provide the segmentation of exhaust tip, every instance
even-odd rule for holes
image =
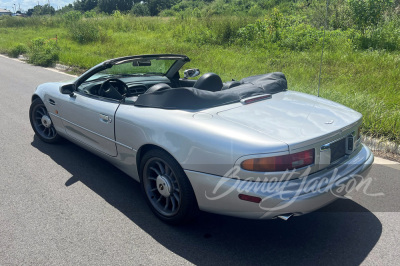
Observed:
[[[288,213],[290,214],[284,214],[277,216],[279,218],[285,221],[286,221],[293,216],[293,213]]]

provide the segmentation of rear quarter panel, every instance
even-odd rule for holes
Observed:
[[[262,153],[275,153],[289,150],[287,145],[280,141],[267,137],[263,134],[232,123],[219,118],[215,115],[209,114],[198,115],[196,112],[136,107],[132,105],[121,105],[117,111],[115,123],[115,131],[121,167],[131,167],[136,164],[136,153],[144,144],[153,144],[165,150],[173,156],[185,170],[189,170],[223,176],[231,169],[237,159],[245,154]]]

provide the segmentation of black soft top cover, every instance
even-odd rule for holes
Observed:
[[[188,87],[175,88],[167,90],[146,94],[140,95],[134,104],[141,107],[147,107],[167,109],[204,109],[238,102],[242,99],[263,94],[273,94],[287,90],[287,82],[283,73],[277,72],[272,73],[248,77],[241,80],[238,86],[225,90],[214,92]]]

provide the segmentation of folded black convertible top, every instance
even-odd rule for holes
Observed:
[[[263,94],[273,94],[287,90],[287,82],[284,74],[279,72],[272,73],[248,77],[241,80],[238,86],[225,90],[214,92],[188,87],[175,88],[157,92],[140,95],[134,104],[135,106],[168,109],[184,109],[195,110],[215,107],[238,102],[242,99]]]

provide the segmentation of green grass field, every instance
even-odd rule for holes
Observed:
[[[313,94],[317,93],[318,79],[322,42],[322,33],[320,29],[312,32],[316,37],[311,40],[308,48],[299,50],[288,48],[287,37],[281,37],[281,42],[259,42],[255,45],[245,40],[238,41],[237,30],[255,22],[256,18],[230,17],[210,18],[206,19],[192,18],[132,17],[128,15],[102,16],[88,19],[83,18],[72,20],[61,16],[32,18],[11,18],[0,20],[0,53],[9,53],[17,44],[22,44],[29,48],[30,41],[38,37],[50,39],[58,35],[59,63],[86,69],[106,59],[127,55],[161,53],[178,53],[187,55],[193,60],[186,66],[200,68],[202,73],[211,72],[218,73],[224,81],[243,78],[247,76],[277,71],[285,73],[289,85],[289,89]],[[382,137],[400,143],[400,51],[372,50],[356,49],[346,33],[327,32],[327,43],[322,66],[321,96],[343,104],[361,112],[364,116],[363,133],[377,137]],[[301,40],[309,36],[307,31]]]

